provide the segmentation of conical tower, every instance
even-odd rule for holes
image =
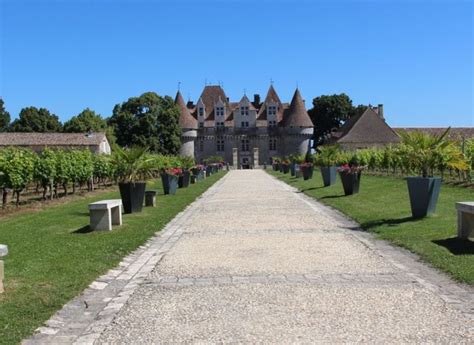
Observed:
[[[301,96],[299,89],[297,88],[294,94],[289,107],[285,112],[281,124],[285,133],[285,154],[287,155],[295,153],[302,154],[306,154],[310,149],[310,141],[312,137],[314,129],[313,128],[313,124],[306,110],[305,103]]]
[[[194,158],[195,156],[195,143],[197,136],[198,122],[191,114],[179,90],[176,95],[175,102],[180,112],[179,123],[182,131],[181,138],[181,142],[180,155],[187,156]]]

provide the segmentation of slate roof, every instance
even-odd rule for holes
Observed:
[[[369,107],[364,113],[352,117],[344,123],[344,125],[336,132],[332,133],[332,136],[329,142],[345,143],[376,143],[383,144],[396,143],[400,141],[398,134],[380,117],[376,111]]]
[[[448,134],[448,138],[455,140],[463,139],[469,139],[474,138],[474,127],[452,127]],[[402,131],[406,131],[410,132],[415,131],[420,131],[428,133],[434,135],[439,135],[443,133],[448,127],[430,127],[432,128],[426,127],[425,128],[409,127],[405,128],[399,127],[396,128],[392,128],[397,132]]]
[[[47,147],[62,146],[70,147],[75,146],[99,146],[106,138],[105,133],[92,133],[88,134],[84,133],[35,133],[13,132],[8,133],[0,133],[0,146],[6,147],[9,146],[49,146]]]
[[[198,122],[196,118],[191,115],[191,113],[187,107],[181,94],[180,91],[178,91],[175,99],[175,103],[178,107],[180,112],[179,123],[180,127],[184,129],[197,129],[198,127]]]
[[[312,128],[313,124],[306,110],[305,105],[300,93],[299,89],[296,89],[289,107],[284,113],[283,118],[282,125],[286,127],[301,127]]]

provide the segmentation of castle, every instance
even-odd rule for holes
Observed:
[[[260,101],[260,96],[256,93],[252,102],[245,94],[239,102],[231,102],[221,86],[211,85],[205,87],[196,104],[192,102],[185,103],[181,94],[178,90],[175,101],[180,111],[179,124],[182,130],[181,140],[182,144],[180,154],[193,157],[199,162],[211,156],[220,156],[236,168],[251,168],[270,163],[270,158],[274,156],[285,156],[295,153],[304,154],[308,152],[313,131],[313,124],[306,110],[304,102],[297,88],[290,103],[282,103],[272,84],[263,102]]]

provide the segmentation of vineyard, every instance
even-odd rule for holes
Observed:
[[[124,163],[116,153],[111,155],[93,154],[88,150],[55,150],[46,148],[40,154],[25,148],[7,148],[0,151],[0,185],[2,189],[2,208],[6,208],[10,195],[15,201],[16,206],[20,205],[22,195],[40,195],[43,200],[51,200],[77,193],[77,188],[91,191],[100,186],[105,186],[116,183],[119,177],[123,173]],[[151,154],[147,154],[147,172],[152,175],[147,177],[158,177],[161,170],[175,167],[190,169],[194,164],[194,160],[188,157],[166,156]]]

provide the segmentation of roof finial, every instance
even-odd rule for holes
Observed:
[[[205,86],[207,86],[207,78],[205,78]]]
[[[179,80],[178,82],[178,88],[177,86],[178,89],[178,93],[180,90],[181,83]]]
[[[246,88],[244,88],[244,95],[246,95]]]
[[[300,88],[299,87],[299,84],[297,79],[296,84],[296,89]]]
[[[270,78],[270,83],[272,87],[274,82],[273,80],[274,79]]]

